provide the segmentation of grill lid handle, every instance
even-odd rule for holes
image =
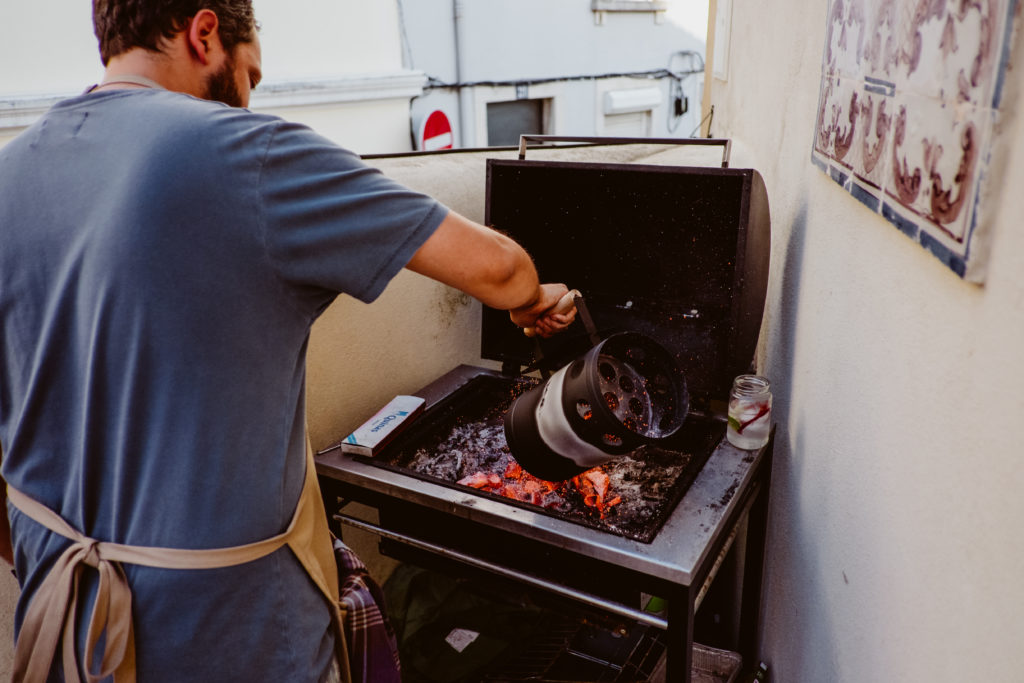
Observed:
[[[729,160],[731,152],[731,139],[715,138],[647,138],[572,136],[535,135],[520,135],[519,160],[525,160],[527,147],[529,142],[548,143],[568,143],[604,145],[641,144],[659,144],[701,146],[723,146],[721,168],[729,168]]]

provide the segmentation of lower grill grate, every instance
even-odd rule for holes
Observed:
[[[607,624],[552,615],[547,628],[524,644],[520,650],[486,674],[480,680],[489,683],[513,683],[520,682],[543,683],[649,683],[665,651],[662,632],[642,625],[611,626]]]

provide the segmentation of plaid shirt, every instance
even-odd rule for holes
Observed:
[[[336,538],[333,544],[338,567],[340,592],[340,608],[342,613],[344,633],[348,649],[352,683],[401,683],[398,647],[395,632],[385,614],[384,596],[380,587],[369,574],[364,564],[341,540]]]

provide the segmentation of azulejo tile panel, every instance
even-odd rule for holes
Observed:
[[[1003,88],[1021,0],[830,0],[815,134],[811,160],[853,196],[940,259],[958,275],[972,282],[984,281],[989,225],[981,191],[991,162]]]

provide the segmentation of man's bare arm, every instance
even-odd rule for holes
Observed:
[[[435,232],[420,248],[408,263],[406,268],[461,290],[492,307],[509,311],[512,321],[523,328],[544,321],[538,326],[543,334],[552,334],[568,325],[575,313],[544,316],[568,290],[564,284],[540,284],[532,259],[518,243],[501,233],[471,221],[451,211]]]

